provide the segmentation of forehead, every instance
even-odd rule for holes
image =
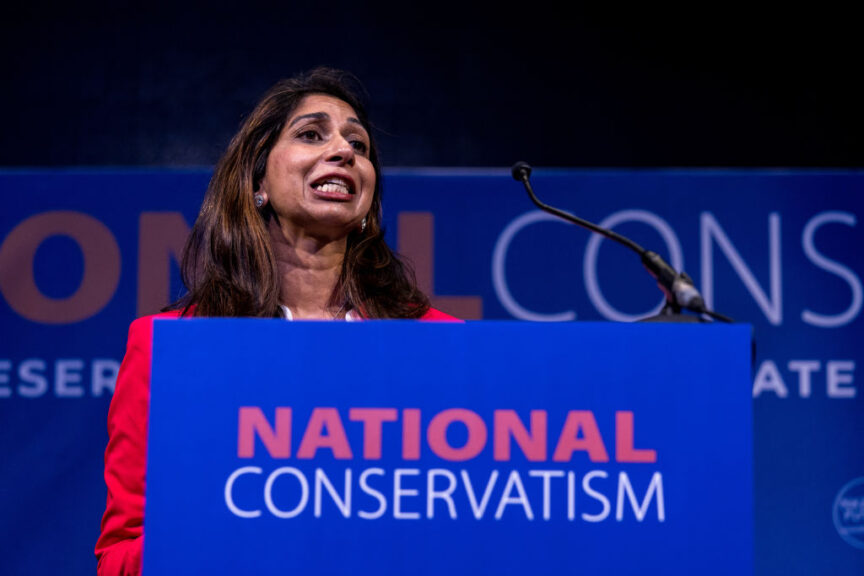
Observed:
[[[360,123],[354,109],[346,102],[336,97],[324,94],[310,94],[304,96],[288,119],[289,123],[294,118],[305,115],[323,113],[338,123],[348,121]]]

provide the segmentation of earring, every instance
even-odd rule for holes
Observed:
[[[367,226],[367,219],[368,218],[364,217],[361,223],[361,234],[364,233]]]
[[[261,208],[265,203],[265,198],[263,194],[259,193],[255,193],[253,199],[254,197],[254,203],[257,208]]]

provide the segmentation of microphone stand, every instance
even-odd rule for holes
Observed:
[[[518,162],[512,166],[511,172],[514,179],[523,183],[533,203],[543,211],[590,230],[625,246],[638,254],[644,266],[655,279],[665,297],[665,304],[659,315],[647,318],[642,321],[681,322],[692,322],[705,321],[701,318],[682,314],[682,308],[723,322],[733,323],[731,318],[707,309],[703,299],[688,275],[684,272],[678,273],[655,252],[647,250],[633,241],[610,230],[546,204],[539,200],[533,191],[529,179],[532,169],[526,162]]]

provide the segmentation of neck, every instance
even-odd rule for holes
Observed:
[[[280,302],[291,309],[295,319],[330,319],[343,316],[345,311],[340,305],[332,306],[330,301],[341,273],[347,242],[345,237],[333,239],[313,237],[291,229],[285,230],[272,218],[269,224],[270,235],[280,281]]]

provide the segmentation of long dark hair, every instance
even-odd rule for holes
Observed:
[[[281,317],[279,277],[267,227],[272,208],[256,209],[253,197],[265,175],[269,153],[279,138],[286,122],[305,96],[312,94],[330,95],[350,104],[371,139],[372,129],[359,95],[363,91],[356,78],[346,72],[325,68],[317,68],[311,71],[277,83],[265,94],[234,137],[217,165],[198,216],[184,250],[180,273],[189,293],[169,307],[199,316],[240,317]],[[413,273],[386,245],[381,224],[382,179],[377,147],[373,138],[370,147],[370,159],[375,171],[376,183],[365,229],[349,233],[341,273],[330,299],[330,304],[356,310],[365,318],[418,318],[429,309],[429,300],[416,286]]]

